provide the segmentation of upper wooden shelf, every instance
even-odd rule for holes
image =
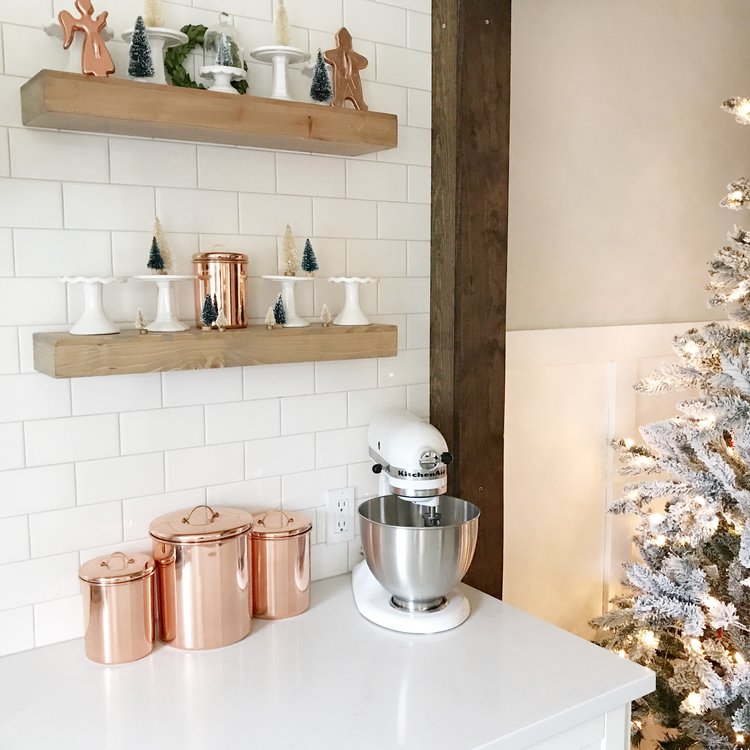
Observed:
[[[270,330],[263,326],[250,326],[244,329],[205,332],[195,328],[180,333],[150,333],[142,336],[136,330],[126,330],[114,335],[94,335],[86,336],[50,332],[34,333],[34,365],[36,370],[56,378],[94,376],[286,363],[389,357],[397,355],[397,326],[385,325],[323,327],[318,323],[306,328],[282,328]]]
[[[345,109],[245,95],[234,95],[112,78],[101,78],[51,70],[42,70],[21,87],[22,121],[28,126],[236,145],[352,156],[395,148],[397,144],[397,117],[391,114]]]

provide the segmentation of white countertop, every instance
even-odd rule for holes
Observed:
[[[127,665],[105,667],[86,660],[80,639],[0,659],[0,749],[7,750],[138,750],[240,748],[259,750],[389,750],[397,748],[412,750],[517,750],[617,707],[654,689],[654,676],[648,671],[464,585],[473,610],[467,622],[455,630],[435,635],[410,636],[385,630],[363,619],[355,609],[348,575],[313,584],[311,610],[296,618],[272,622],[255,619],[251,635],[239,644],[209,652],[184,652],[160,645],[151,656]]]

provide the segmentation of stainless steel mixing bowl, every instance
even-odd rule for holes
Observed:
[[[397,607],[411,611],[429,611],[439,608],[445,601],[445,596],[463,578],[473,558],[477,538],[479,509],[468,501],[445,495],[439,497],[437,507],[433,509],[390,495],[364,501],[358,508],[363,550],[368,567],[376,579],[393,596],[392,603]]]

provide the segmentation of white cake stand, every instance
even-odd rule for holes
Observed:
[[[305,276],[265,275],[261,278],[279,282],[281,286],[281,294],[286,316],[286,322],[283,327],[305,327],[311,324],[297,315],[295,297],[295,285],[299,283],[313,281],[313,277]]]
[[[164,52],[168,48],[187,43],[188,39],[187,35],[180,31],[161,27],[146,27],[146,32],[148,36],[154,70],[154,76],[146,79],[134,79],[159,84],[167,84],[164,64]],[[132,28],[122,32],[121,37],[125,42],[130,43],[134,32]]]
[[[177,318],[173,286],[175,282],[180,281],[192,280],[196,277],[191,275],[156,274],[152,275],[141,275],[130,277],[135,280],[142,281],[148,281],[156,283],[158,291],[156,319],[145,328],[151,332],[176,332],[189,330],[189,326],[184,325]]]
[[[331,277],[328,282],[337,283],[342,283],[345,287],[345,303],[344,307],[337,317],[333,321],[333,325],[348,326],[370,325],[370,322],[361,309],[360,304],[360,285],[368,283],[377,283],[378,279],[370,277]]]
[[[291,100],[288,90],[287,71],[289,65],[304,62],[310,59],[310,54],[298,48],[280,45],[270,45],[256,48],[250,53],[253,58],[261,62],[271,63],[273,67],[273,73],[271,98],[286,100]]]
[[[67,72],[81,74],[82,70],[83,34],[75,34],[70,48],[69,49]],[[63,41],[63,31],[58,21],[54,19],[44,26],[44,31],[49,35]],[[114,34],[111,29],[105,27],[101,34],[103,40],[107,42],[114,38]]]
[[[243,69],[231,66],[217,65],[208,65],[200,68],[199,72],[200,76],[212,82],[207,90],[221,93],[238,94],[241,93],[231,86],[231,82],[246,78],[247,73]]]
[[[69,332],[74,335],[116,334],[121,332],[108,318],[103,308],[102,297],[103,286],[112,283],[119,283],[123,279],[116,277],[72,277],[67,276],[58,278],[61,283],[74,284],[83,284],[84,308],[82,315],[72,327]]]

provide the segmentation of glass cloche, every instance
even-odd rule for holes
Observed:
[[[239,31],[231,22],[231,18],[229,14],[222,12],[218,23],[208,28],[205,33],[204,40],[204,66],[219,65],[244,69],[244,45],[242,37]]]

